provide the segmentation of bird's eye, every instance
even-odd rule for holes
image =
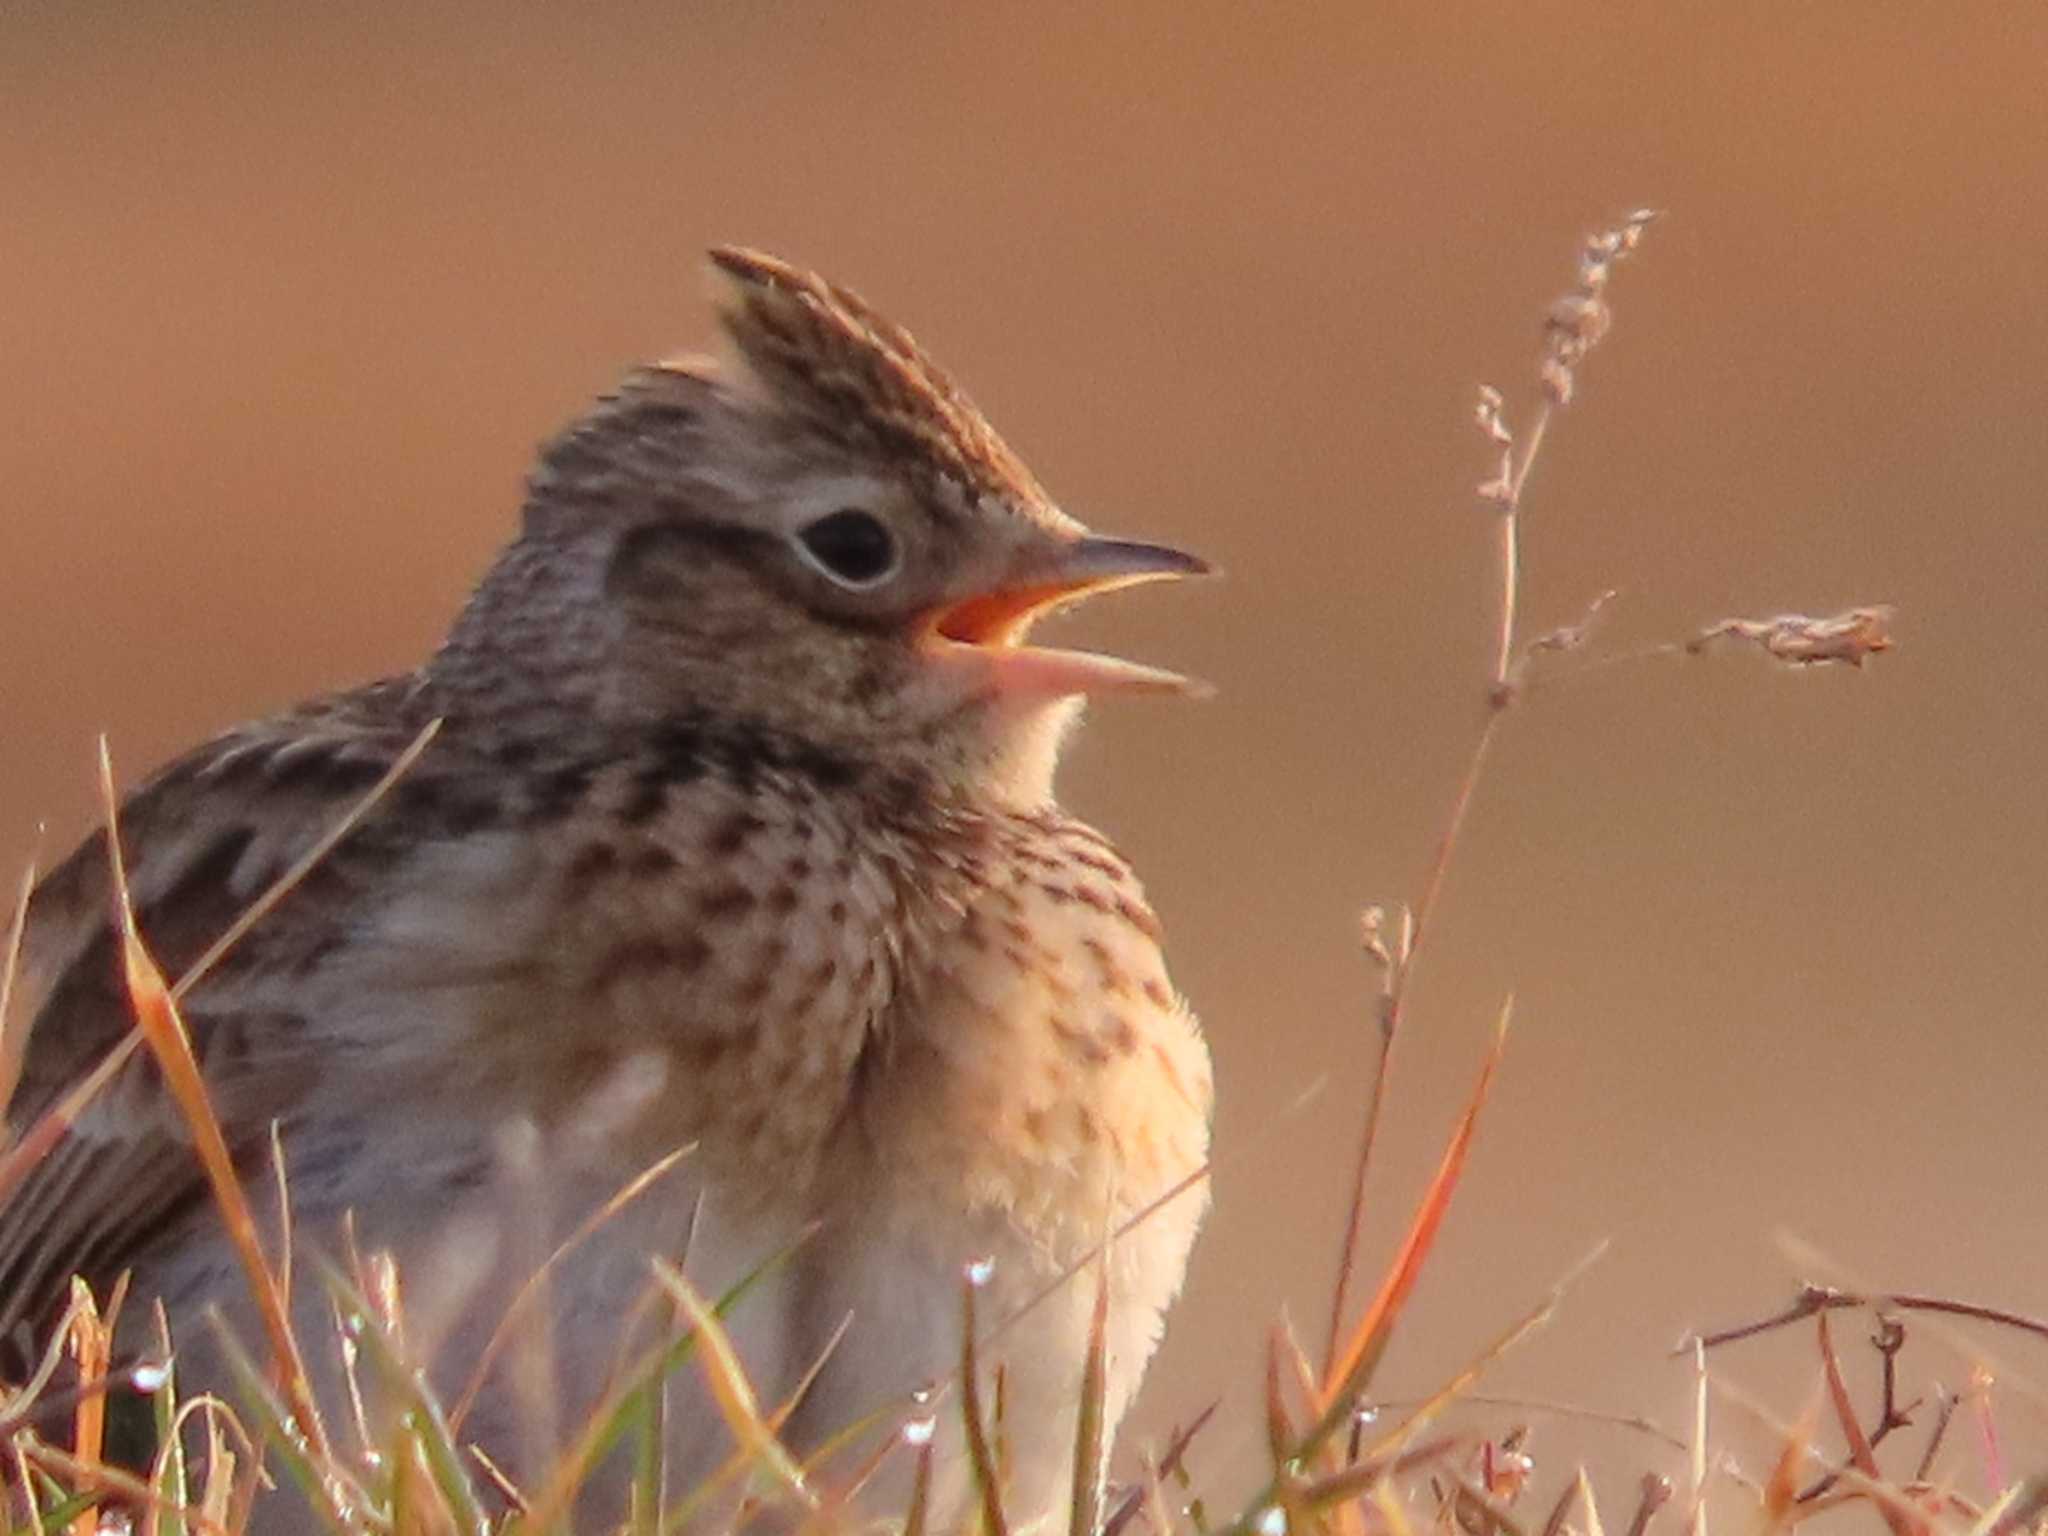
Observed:
[[[864,588],[873,586],[895,572],[899,558],[896,540],[889,528],[875,515],[857,508],[839,508],[804,527],[797,536],[804,550],[829,577],[849,587]]]

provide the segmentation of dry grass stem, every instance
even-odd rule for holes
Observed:
[[[1916,1292],[1866,1292],[1807,1282],[1783,1309],[1762,1319],[1703,1334],[1682,1342],[1674,1353],[1700,1348],[1714,1349],[1784,1327],[1828,1311],[1865,1308],[1881,1312],[1925,1312],[1989,1323],[2048,1340],[2048,1319],[1963,1299]]]
[[[1582,248],[1573,291],[1553,305],[1545,325],[1545,347],[1537,372],[1542,401],[1529,431],[1519,442],[1506,414],[1503,394],[1488,384],[1479,387],[1474,422],[1498,457],[1494,474],[1477,489],[1480,498],[1497,516],[1499,573],[1494,655],[1487,694],[1489,709],[1453,802],[1420,898],[1413,906],[1409,939],[1385,989],[1381,1009],[1382,1034],[1367,1099],[1329,1311],[1325,1367],[1333,1366],[1347,1311],[1373,1157],[1385,1104],[1401,1017],[1423,938],[1428,933],[1501,716],[1516,695],[1519,679],[1516,639],[1521,584],[1520,517],[1526,485],[1555,413],[1572,399],[1577,369],[1612,327],[1606,294],[1615,265],[1635,250],[1657,212],[1639,208],[1609,229],[1590,237]],[[1605,598],[1594,604],[1579,627],[1589,627]],[[1566,648],[1561,640],[1544,649]]]
[[[317,1459],[329,1453],[326,1434],[284,1299],[262,1250],[253,1213],[209,1096],[177,1003],[141,938],[130,897],[118,830],[118,809],[110,756],[102,738],[100,760],[102,793],[107,819],[107,842],[120,938],[123,977],[132,1010],[191,1133],[214,1198],[258,1309],[297,1433]]]

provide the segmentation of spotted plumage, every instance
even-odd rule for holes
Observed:
[[[142,934],[175,977],[434,728],[432,742],[361,822],[189,992],[186,1010],[232,1152],[258,1178],[277,1125],[301,1244],[391,1250],[406,1278],[413,1332],[445,1392],[459,1390],[523,1270],[645,1166],[687,1144],[679,1169],[563,1260],[551,1280],[554,1398],[571,1418],[598,1400],[656,1253],[677,1257],[713,1293],[775,1252],[790,1255],[731,1320],[764,1399],[790,1392],[849,1316],[852,1324],[786,1428],[804,1450],[952,1367],[961,1266],[993,1257],[987,1307],[1014,1417],[1016,1510],[1028,1518],[1062,1499],[1089,1299],[1085,1285],[1053,1286],[1105,1237],[1203,1165],[1211,1088],[1205,1047],[1162,966],[1159,925],[1123,857],[1053,801],[1051,768],[1082,694],[1179,688],[1170,673],[1021,643],[1040,612],[1092,591],[1202,568],[1171,549],[1096,538],[1065,514],[909,336],[842,289],[753,252],[719,251],[727,356],[642,369],[541,452],[519,538],[500,555],[437,653],[416,672],[233,730],[160,771],[124,801],[119,824]],[[0,1210],[0,1322],[15,1336],[49,1324],[71,1272],[164,1296],[185,1348],[187,1386],[217,1384],[223,1367],[198,1316],[214,1303],[250,1338],[251,1317],[181,1122],[144,1058],[124,1068]],[[116,1046],[125,1032],[103,836],[48,875],[32,899],[16,1009],[28,1039],[8,1119],[22,1130]],[[1112,1253],[1110,1423],[1124,1410],[1178,1286],[1204,1198],[1197,1188],[1120,1237]],[[486,1391],[462,1430],[528,1477],[546,1458],[506,1392]],[[731,1449],[711,1404],[684,1393],[670,1419],[676,1477],[710,1471]],[[957,1445],[943,1444],[935,1497],[957,1508],[968,1488]],[[302,1284],[297,1315],[307,1337],[323,1334],[325,1298]],[[313,1349],[315,1385],[339,1393],[338,1356]],[[600,1476],[589,1500],[615,1510],[616,1483]]]

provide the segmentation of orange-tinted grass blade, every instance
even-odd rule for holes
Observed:
[[[1434,1176],[1376,1295],[1340,1350],[1335,1353],[1323,1384],[1320,1409],[1326,1413],[1365,1384],[1417,1279],[1459,1181],[1491,1083],[1502,1056],[1513,1007],[1512,996],[1503,1005],[1493,1041],[1467,1107],[1460,1118]]]
[[[91,1100],[110,1082],[144,1041],[140,1029],[134,1029],[112,1048],[96,1067],[42,1114],[0,1158],[0,1202],[7,1199],[27,1175],[70,1130]]]
[[[1816,1404],[1810,1406],[1799,1422],[1785,1433],[1777,1459],[1763,1489],[1761,1501],[1762,1536],[1788,1529],[1799,1515],[1798,1498],[1811,1445],[1812,1419]]]
[[[1832,1341],[1828,1314],[1824,1311],[1817,1313],[1818,1345],[1828,1394],[1849,1451],[1852,1464],[1866,1476],[1875,1477],[1880,1475],[1873,1448],[1854,1411]]]
[[[1871,1442],[1856,1416],[1832,1341],[1828,1311],[1817,1313],[1818,1343],[1829,1398],[1849,1449],[1852,1466],[1874,1482],[1881,1481],[1882,1477]],[[1913,1518],[1890,1500],[1878,1500],[1879,1510],[1893,1536],[1929,1536],[1926,1521]]]
[[[72,1354],[76,1364],[80,1393],[73,1412],[73,1452],[82,1462],[99,1464],[104,1446],[105,1414],[104,1388],[112,1351],[111,1324],[104,1319],[85,1281],[74,1276],[71,1286],[75,1304],[70,1332]],[[80,1511],[71,1521],[72,1536],[94,1536],[100,1522],[95,1511]]]
[[[210,1100],[181,1014],[138,929],[121,852],[112,765],[104,737],[100,743],[100,771],[112,884],[116,901],[124,983],[135,1019],[192,1134],[194,1145],[262,1320],[286,1401],[311,1452],[320,1461],[327,1459],[328,1443],[283,1300],[262,1249],[253,1215]]]

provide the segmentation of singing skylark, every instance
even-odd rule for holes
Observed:
[[[439,731],[384,797],[186,996],[186,1014],[219,1118],[251,1189],[268,1191],[276,1126],[300,1249],[392,1253],[438,1389],[455,1394],[535,1261],[645,1166],[687,1144],[677,1169],[558,1261],[545,1292],[552,1402],[569,1424],[602,1395],[655,1253],[677,1259],[708,1294],[782,1253],[728,1320],[762,1401],[779,1402],[846,1328],[783,1431],[799,1453],[957,1366],[963,1267],[988,1276],[977,1310],[1003,1374],[1013,1511],[1021,1521],[1065,1504],[1098,1244],[1204,1165],[1212,1081],[1205,1044],[1162,964],[1160,928],[1124,858],[1054,800],[1054,763],[1086,695],[1184,690],[1173,673],[1025,641],[1035,619],[1082,596],[1206,569],[1174,548],[1096,536],[1063,511],[912,338],[841,287],[751,250],[715,250],[724,350],[638,369],[541,451],[515,538],[420,669],[234,729],[168,765],[125,799],[118,820],[142,936],[173,978],[367,793],[432,721]],[[230,1386],[203,1315],[210,1304],[261,1354],[246,1293],[181,1117],[138,1055],[0,1210],[0,1321],[18,1334],[49,1326],[75,1273],[166,1301],[187,1389]],[[16,1012],[29,1030],[8,1121],[18,1134],[108,1053],[128,1030],[104,834],[89,840],[34,891]],[[1198,1186],[1124,1231],[1110,1248],[1108,1424],[1127,1408],[1181,1280],[1206,1197]],[[523,1477],[545,1476],[511,1390],[485,1390],[461,1431]],[[668,1417],[675,1479],[718,1466],[733,1446],[708,1397],[683,1393]],[[342,1390],[328,1293],[301,1264],[294,1314],[323,1401]],[[951,1411],[939,1415],[936,1501],[957,1510],[969,1487]]]

